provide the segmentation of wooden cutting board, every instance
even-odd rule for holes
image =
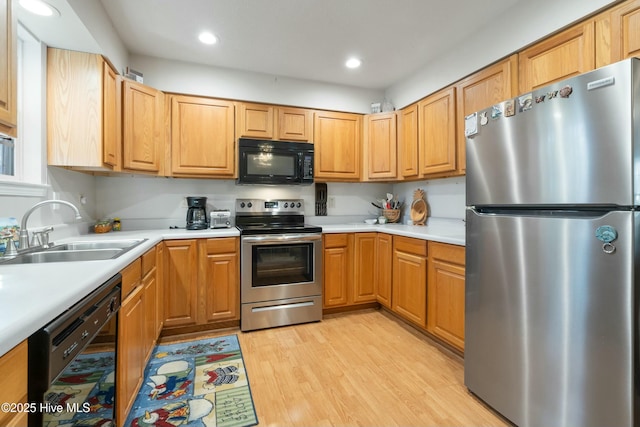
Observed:
[[[424,190],[419,189],[414,192],[414,199],[411,205],[411,209],[410,216],[412,221],[414,225],[425,225],[428,212],[426,201],[424,199]]]

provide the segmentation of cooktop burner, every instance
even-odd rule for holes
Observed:
[[[322,233],[322,228],[318,226],[314,226],[305,224],[304,215],[304,201],[300,199],[266,200],[261,199],[236,199],[236,226],[240,231],[242,235],[275,234],[316,233]]]

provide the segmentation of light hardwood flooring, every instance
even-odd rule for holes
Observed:
[[[387,313],[379,310],[367,310],[353,313],[327,316],[321,322],[242,333],[236,329],[217,332],[206,336],[217,336],[237,333],[243,354],[260,426],[505,426],[509,425],[469,393],[463,383],[463,363],[462,359]]]

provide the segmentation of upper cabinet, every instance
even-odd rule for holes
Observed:
[[[595,25],[593,20],[588,20],[542,41],[524,50],[519,53],[519,93],[525,93],[544,86],[594,69],[595,65]]]
[[[342,181],[358,181],[361,175],[360,166],[361,162],[362,128],[362,115],[358,114],[330,112],[316,112],[314,118],[315,169],[315,179],[319,181],[325,180]]]
[[[237,103],[236,115],[237,137],[285,140],[304,142],[311,142],[313,134],[313,111],[301,108],[283,107],[266,104]]]
[[[399,170],[402,178],[417,178],[419,174],[418,158],[419,154],[418,145],[418,104],[413,104],[400,110],[398,114],[398,142]]]
[[[456,121],[455,98],[455,87],[449,87],[430,96],[419,102],[418,106],[419,118],[419,166],[422,176],[456,171]]]
[[[0,31],[0,133],[4,133],[12,136],[17,136],[17,38],[17,21],[12,9],[13,4],[12,0],[0,0]]]
[[[518,55],[515,54],[507,58],[483,69],[478,72],[467,77],[456,84],[457,103],[456,107],[457,135],[457,169],[463,175],[466,170],[466,155],[465,147],[466,143],[464,129],[464,117],[470,114],[505,100],[516,95],[518,91]]]
[[[390,113],[374,114],[365,116],[364,145],[364,160],[365,180],[389,180],[397,177],[397,148],[396,113]]]
[[[157,89],[129,80],[124,80],[122,89],[123,105],[123,169],[150,172],[161,174],[163,172],[161,163],[164,141],[162,129],[163,125],[163,116],[164,94]]]
[[[610,32],[611,62],[616,62],[631,57],[640,57],[640,0],[634,0],[625,2],[610,10]]]
[[[49,48],[47,54],[47,122],[48,164],[88,170],[113,170],[119,167],[121,142],[120,125],[120,108],[119,77],[107,61],[101,55]]]
[[[210,98],[176,95],[172,95],[170,113],[171,133],[171,175],[176,176],[197,176],[225,178],[229,179],[235,177],[234,103]]]

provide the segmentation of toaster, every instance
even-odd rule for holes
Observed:
[[[229,210],[211,210],[210,213],[210,228],[231,228],[231,215]]]

